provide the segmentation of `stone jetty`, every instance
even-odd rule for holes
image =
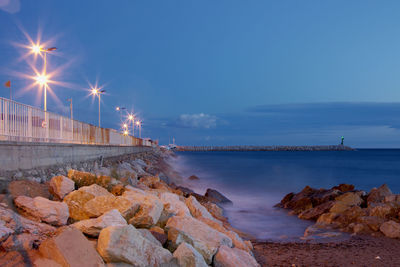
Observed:
[[[349,146],[339,145],[326,145],[324,146],[177,146],[176,150],[181,151],[350,151],[355,150]]]

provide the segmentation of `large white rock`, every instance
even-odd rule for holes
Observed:
[[[232,248],[225,246],[221,246],[218,251],[214,258],[214,267],[235,267],[239,266],[244,267],[260,267],[260,266],[254,258],[248,253],[242,250],[236,248]]]
[[[65,196],[66,195],[71,192],[75,189],[75,182],[72,180],[64,176],[55,176],[50,180],[49,189],[52,194],[57,197],[57,198],[62,200]]]
[[[45,237],[52,235],[56,228],[47,224],[34,221],[28,219],[18,214],[11,210],[6,208],[0,203],[0,221],[2,221],[4,226],[10,229],[18,229],[19,232],[27,233],[40,236]],[[8,229],[4,229],[5,232],[8,232]]]
[[[228,237],[232,239],[233,246],[240,249],[247,251],[247,252],[251,252],[252,248],[252,246],[243,241],[237,233],[226,229],[222,224],[215,221],[216,220],[212,220],[205,218],[201,217],[198,219],[205,223],[209,226],[218,231],[228,236]]]
[[[93,245],[80,231],[72,227],[62,227],[57,231],[56,235],[42,242],[39,248],[40,254],[64,267],[69,266],[93,266],[99,267],[104,265],[103,261]]]
[[[15,200],[15,204],[22,213],[27,216],[53,225],[60,226],[66,224],[69,216],[69,212],[67,204],[62,202],[54,201],[49,200],[42,197],[38,197],[32,198],[24,196],[18,196]]]
[[[168,232],[168,238],[172,243],[172,247],[178,247],[181,243],[185,242],[193,246],[197,251],[201,253],[208,264],[210,264],[214,255],[217,251],[218,248],[222,245],[232,246],[232,240],[226,235],[210,227],[206,224],[192,217],[184,216],[174,216],[167,221],[166,228]]]
[[[72,224],[72,226],[78,229],[84,233],[91,236],[98,236],[101,230],[107,227],[112,226],[123,226],[127,225],[127,223],[118,210],[114,209],[105,213],[101,216],[97,218],[93,219],[89,219],[80,221],[76,223]]]
[[[130,190],[125,191],[122,196],[126,198],[132,202],[132,204],[139,204],[139,209],[133,217],[128,222],[136,227],[145,228],[149,228],[157,223],[160,217],[163,210],[163,205],[159,198],[155,196],[138,189],[136,190],[132,190],[128,189]]]
[[[393,238],[400,238],[400,223],[390,220],[391,221],[384,222],[380,227],[380,231],[388,237]]]
[[[137,267],[155,267],[170,262],[173,258],[170,252],[162,247],[157,245],[143,237],[141,233],[131,225],[125,226],[111,226],[104,229],[100,232],[97,249],[100,254],[106,262],[125,262]]]
[[[85,213],[84,206],[85,204],[92,199],[99,196],[114,196],[102,187],[96,184],[88,186],[83,186],[77,190],[73,191],[66,196],[65,196],[63,201],[68,205],[71,218],[77,221],[91,218]]]
[[[156,239],[151,232],[147,229],[137,229],[142,235],[145,238],[149,241],[159,246],[163,246],[162,245],[159,240]]]
[[[179,266],[186,267],[206,267],[208,266],[205,261],[202,255],[188,243],[182,242],[178,247],[173,254],[174,258],[176,258],[179,264]]]
[[[223,224],[212,216],[205,207],[200,204],[195,197],[191,196],[189,196],[189,197],[185,199],[185,203],[193,217],[198,218],[206,218],[214,221],[220,224]]]
[[[160,198],[164,205],[164,209],[170,214],[173,216],[175,215],[180,216],[191,216],[191,214],[188,208],[184,202],[180,200],[178,195],[172,193],[166,192],[160,194]]]
[[[139,203],[133,203],[126,198],[120,196],[108,195],[100,196],[94,198],[90,200],[84,204],[84,210],[86,214],[90,217],[97,217],[113,209],[117,209],[125,219],[129,220],[135,213],[139,207]]]

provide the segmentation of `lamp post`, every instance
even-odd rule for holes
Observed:
[[[70,117],[72,121],[73,119],[73,105],[72,98],[67,99],[68,102],[70,102]]]
[[[101,90],[96,87],[91,89],[91,94],[95,96],[98,96],[98,127],[101,127],[101,112],[100,108],[101,104],[100,106],[101,100],[101,94],[105,93],[107,91],[105,90]]]
[[[125,107],[121,107],[117,106],[116,109],[117,113],[118,111],[120,115],[120,121],[122,121],[122,115],[121,111],[127,109]]]
[[[47,75],[47,53],[57,50],[57,48],[56,47],[46,48],[41,47],[43,46],[37,45],[33,45],[31,48],[32,52],[35,54],[39,54],[43,52],[43,59],[44,61],[43,66],[43,70],[42,74],[37,76],[36,80],[44,87],[44,110],[46,113],[47,109],[47,80],[48,82]]]
[[[138,126],[139,130],[139,138],[141,138],[141,121],[136,121],[136,125]]]
[[[134,136],[134,128],[135,124],[134,126],[135,118],[133,114],[129,114],[128,118],[131,122],[132,120],[132,136]]]

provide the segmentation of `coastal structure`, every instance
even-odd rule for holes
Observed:
[[[177,146],[175,150],[182,151],[350,151],[355,150],[349,146],[337,145],[326,145],[324,146]]]

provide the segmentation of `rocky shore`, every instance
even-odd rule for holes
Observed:
[[[289,193],[276,206],[280,208],[287,209],[294,215],[302,219],[316,222],[306,229],[300,241],[278,242],[254,242],[254,253],[259,263],[265,266],[400,266],[400,240],[400,195],[393,194],[386,184],[378,188],[374,188],[367,192],[355,189],[354,185],[342,184],[329,189],[317,189],[306,186],[300,193]]]
[[[166,266],[213,266],[217,267],[244,266],[259,266],[253,255],[251,242],[240,236],[240,232],[230,226],[219,204],[230,201],[219,192],[209,189],[205,195],[200,195],[187,188],[177,186],[182,179],[168,164],[166,159],[173,155],[165,151],[157,150],[152,153],[143,153],[115,162],[94,163],[89,172],[72,168],[63,169],[49,180],[24,179],[23,175],[17,179],[7,184],[0,195],[0,266]]]

